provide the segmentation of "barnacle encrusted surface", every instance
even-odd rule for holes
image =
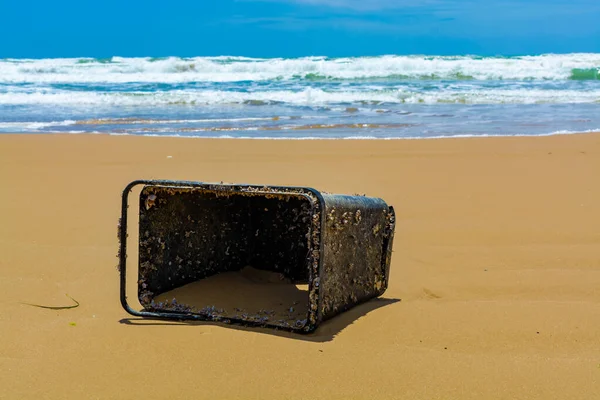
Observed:
[[[325,210],[324,259],[321,274],[322,318],[326,319],[364,300],[383,294],[387,286],[387,245],[393,230],[393,213],[383,200],[364,197],[336,195],[324,195],[326,205]]]
[[[319,202],[304,193],[274,191],[259,187],[247,187],[239,188],[219,185],[200,188],[148,186],[141,191],[139,232],[140,238],[138,294],[141,303],[149,310],[159,309],[170,304],[153,302],[158,295],[198,280],[222,273],[240,270],[249,265],[278,273],[296,283],[308,283],[318,267],[320,219]],[[302,318],[316,321],[315,309],[309,316]],[[302,308],[308,309],[308,294]],[[209,316],[218,317],[212,311]]]

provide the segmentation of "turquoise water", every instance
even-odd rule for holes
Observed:
[[[0,132],[43,133],[61,132],[212,137],[288,138],[295,139],[320,138],[413,138],[492,135],[543,135],[561,132],[579,132],[600,130],[600,54],[549,55],[510,57],[457,56],[453,57],[395,56],[344,58],[313,57],[290,59],[255,59],[242,57],[65,59],[0,59]]]

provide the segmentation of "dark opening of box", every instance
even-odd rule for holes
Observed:
[[[242,193],[231,190],[208,190],[204,188],[156,186],[146,186],[140,194],[140,210],[139,233],[140,237],[138,294],[141,303],[146,309],[198,313],[225,320],[232,318],[275,325],[301,327],[306,321],[308,309],[308,287],[313,204],[299,193]]]

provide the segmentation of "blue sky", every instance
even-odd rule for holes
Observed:
[[[580,52],[600,52],[600,0],[286,0],[103,0],[91,2],[86,0],[1,0],[0,5],[0,58],[147,56],[172,56],[240,55],[262,57],[292,57],[313,55],[348,56],[391,54],[454,54],[507,55]]]

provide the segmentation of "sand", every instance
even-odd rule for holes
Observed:
[[[564,135],[547,137],[377,141],[260,141],[22,134],[0,136],[0,388],[0,399],[128,399],[203,398],[252,399],[593,399],[600,390],[600,134]],[[118,301],[117,246],[116,230],[122,188],[137,177],[313,186],[322,191],[380,196],[395,207],[398,219],[389,287],[382,300],[370,302],[324,324],[315,334],[307,337],[265,330],[141,320],[126,315]],[[72,304],[65,293],[80,301],[79,308],[47,311],[20,302],[60,306]]]
[[[296,326],[303,327],[307,318],[309,298],[308,284],[296,284],[288,282],[281,278],[282,274],[261,270],[248,266],[238,271],[226,272],[211,276],[182,286],[156,296],[153,300],[161,304],[157,307],[178,311],[183,307],[193,312],[215,315],[225,319],[232,318],[266,322],[282,327]],[[131,297],[135,297],[136,289],[132,288]]]

